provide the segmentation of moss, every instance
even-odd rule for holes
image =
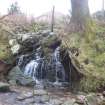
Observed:
[[[97,79],[96,77],[90,75],[89,77],[89,75],[85,77],[81,80],[80,85],[82,87],[80,87],[82,91],[89,92],[97,91],[99,89],[105,86],[105,77],[104,79],[100,78]]]
[[[99,55],[95,57],[94,62],[95,64],[101,67],[104,66],[105,62],[105,53],[101,53],[103,54],[99,54]]]
[[[41,44],[42,48],[42,49],[47,60],[48,60],[48,61],[52,58],[50,57],[56,47],[60,45],[61,41],[56,35],[51,35],[53,36],[49,36],[42,41],[44,42],[41,42],[42,46]]]
[[[84,71],[80,70],[84,73],[83,74],[85,73],[85,77],[81,80],[80,86],[81,84],[81,89],[83,89],[85,91],[95,91],[99,88],[103,88],[105,85],[105,28],[99,25],[93,21],[91,24],[91,20],[88,24],[87,22],[86,28],[87,26],[86,30],[82,33],[80,33],[76,32],[69,35],[64,38],[63,39],[63,44],[64,46],[69,48],[72,49],[74,47],[79,49],[79,54],[76,58],[79,63],[79,64],[83,66]]]
[[[58,37],[54,35],[55,36],[48,36],[44,41],[43,39],[42,46],[45,47],[49,47],[53,45],[54,43],[59,41]]]
[[[8,59],[11,55],[11,52],[9,48],[8,47],[8,43],[0,42],[0,59],[4,60]]]
[[[0,30],[0,59],[3,60],[10,62],[11,58],[12,58],[12,54],[10,48],[8,41],[8,35],[7,37],[8,34]]]
[[[97,27],[96,22],[95,23],[92,19],[88,18],[86,20],[84,34],[83,32],[85,39],[85,41],[88,43],[90,43],[94,40],[95,36],[95,31]]]

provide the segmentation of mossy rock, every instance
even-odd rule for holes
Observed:
[[[0,82],[0,92],[6,92],[10,90],[9,87],[10,85],[6,83]]]
[[[10,57],[11,53],[10,49],[6,48],[9,46],[3,43],[1,44],[0,42],[0,59],[6,59]]]
[[[17,65],[16,67],[12,68],[13,69],[9,72],[8,77],[9,83],[12,85],[16,85],[17,84],[25,86],[31,86],[35,83],[31,77],[26,76],[25,77],[23,73]]]
[[[10,61],[12,57],[12,55],[8,41],[9,40],[4,40],[0,39],[0,58],[1,60]]]
[[[47,59],[51,59],[49,58],[56,48],[61,44],[61,40],[55,35],[49,35],[51,36],[45,37],[47,38],[43,40],[41,44],[42,45],[42,49],[44,53],[44,55],[45,55]]]
[[[61,40],[55,35],[52,35],[48,36],[44,41],[43,39],[42,45],[43,47],[47,47],[53,49],[54,49],[61,44]]]

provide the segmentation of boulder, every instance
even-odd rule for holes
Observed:
[[[78,95],[76,101],[76,103],[80,104],[84,104],[86,100],[86,97],[83,95]]]
[[[23,53],[32,52],[34,48],[35,49],[36,49],[40,46],[39,39],[38,37],[34,36],[35,37],[31,37],[21,42],[18,43],[21,45],[21,46],[19,50],[19,53]]]
[[[63,105],[62,103],[64,103],[58,99],[52,99],[50,100],[51,105]],[[67,105],[67,104],[64,104],[64,105]],[[71,104],[68,104],[68,105],[71,105]]]
[[[96,94],[95,93],[91,93],[86,96],[88,104],[93,105],[97,105],[98,102],[97,101],[98,98]]]
[[[38,95],[39,96],[44,95],[48,95],[48,92],[44,90],[40,90],[42,89],[38,90],[34,90],[34,95]]]
[[[20,47],[20,45],[18,44],[16,45],[15,45],[12,47],[11,48],[12,54],[18,54]]]
[[[29,86],[34,84],[34,80],[33,82],[32,78],[26,76],[25,77],[23,73],[17,65],[16,67],[15,67],[9,72],[8,77],[9,83],[12,85],[20,84],[21,85],[27,86],[28,85]]]
[[[7,83],[0,82],[0,92],[5,92],[10,91],[9,86],[11,86]]]
[[[9,41],[9,45],[12,46],[13,46],[17,44],[18,44],[16,39],[10,39]]]

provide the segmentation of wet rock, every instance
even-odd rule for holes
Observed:
[[[76,101],[76,103],[80,104],[84,104],[86,100],[86,97],[83,95],[78,95]]]
[[[40,102],[43,103],[48,102],[50,99],[51,98],[47,95],[43,95],[41,98]]]
[[[21,101],[26,99],[31,98],[34,96],[31,92],[27,93],[23,93],[15,99],[19,100],[17,101]]]
[[[102,92],[104,93],[102,93],[105,98],[105,91]]]
[[[18,34],[17,37],[19,39],[21,39],[21,41],[24,41],[28,39],[28,37],[29,39],[31,35],[29,34]]]
[[[88,103],[92,105],[96,104],[97,105],[97,98],[96,94],[92,93],[90,93],[90,94],[86,96],[87,100]]]
[[[5,92],[10,91],[9,86],[11,86],[7,83],[0,82],[0,92]]]
[[[40,45],[39,39],[41,38],[35,36],[33,37],[31,37],[21,42],[19,42],[21,46],[20,51],[19,49],[19,53],[26,53],[30,51],[34,51],[32,50],[35,49],[39,47]]]
[[[42,33],[40,33],[43,37],[47,37],[50,33],[50,31],[48,30],[43,31]]]
[[[8,75],[9,83],[13,85],[20,84],[21,85],[28,86],[32,85],[31,86],[34,84],[35,84],[33,80],[32,79],[32,78],[26,76],[25,77],[23,73],[17,65],[16,67],[15,67],[10,71]]]
[[[45,47],[52,48],[50,49],[55,49],[61,44],[61,40],[55,35],[51,35],[53,36],[48,36],[47,38],[42,41],[42,45]]]
[[[16,80],[9,80],[9,84],[12,85],[10,86],[17,85]]]
[[[16,83],[17,79],[21,76],[23,75],[23,74],[19,67],[17,66],[15,67],[10,71],[8,75],[8,81],[9,79],[10,83],[14,84],[12,82]]]
[[[40,103],[45,103],[49,101],[50,97],[47,95],[41,95],[43,94],[39,95],[39,94],[36,96],[37,95],[32,92],[27,92],[29,93],[21,93],[21,95],[20,95],[16,98],[18,102],[19,101],[24,101],[22,100],[26,101],[30,102],[29,101],[34,102],[37,103],[35,102]],[[33,101],[33,99],[34,99],[34,100]]]
[[[49,103],[52,105],[61,105],[63,102],[58,99],[51,99]],[[64,104],[62,105],[66,105],[68,104]]]
[[[48,95],[47,91],[43,90],[34,90],[34,95]]]

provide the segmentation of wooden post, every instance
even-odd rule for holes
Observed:
[[[52,14],[51,27],[51,32],[55,31],[54,30],[54,17],[55,7],[54,5],[52,10]]]

